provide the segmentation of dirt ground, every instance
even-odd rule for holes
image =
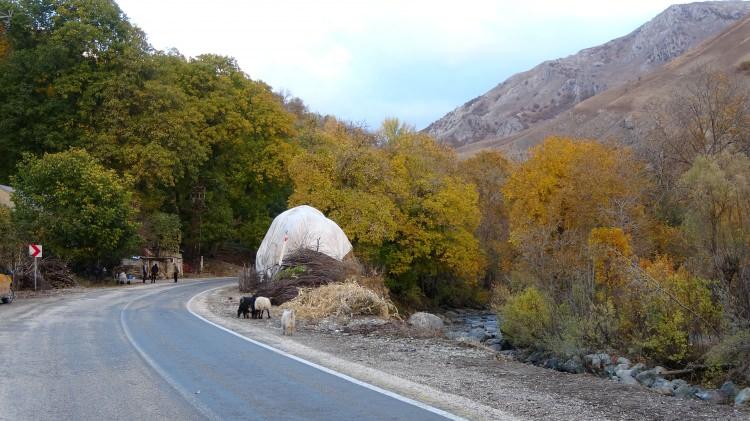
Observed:
[[[628,386],[586,374],[574,375],[541,368],[507,359],[488,349],[467,346],[442,338],[419,338],[408,336],[408,331],[398,323],[389,323],[378,327],[366,320],[350,329],[336,324],[306,325],[298,320],[296,336],[282,337],[279,318],[281,310],[274,307],[271,320],[238,319],[236,313],[240,294],[235,286],[210,291],[193,301],[193,310],[210,320],[251,338],[359,379],[471,419],[618,420],[661,420],[750,419],[750,413],[727,406],[663,396],[638,386]]]

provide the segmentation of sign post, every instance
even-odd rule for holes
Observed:
[[[42,245],[38,244],[29,244],[29,256],[33,257],[34,259],[33,263],[34,267],[34,290],[37,291],[37,262],[38,258],[42,257]]]

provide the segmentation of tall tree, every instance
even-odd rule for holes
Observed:
[[[40,159],[29,155],[21,162],[17,175],[13,177],[15,210],[13,215],[23,238],[28,241],[43,243],[52,254],[70,261],[80,268],[106,262],[117,262],[121,256],[130,252],[137,243],[137,237],[131,193],[128,184],[112,170],[107,170],[82,149],[72,149],[64,152],[44,154]]]

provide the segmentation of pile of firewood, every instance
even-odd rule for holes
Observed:
[[[269,297],[274,305],[279,305],[297,297],[300,288],[313,288],[330,283],[342,282],[353,275],[360,273],[361,269],[357,263],[351,260],[339,261],[325,254],[316,251],[305,249],[298,249],[290,253],[283,259],[282,268],[271,281],[262,282],[257,284],[255,293],[261,296]]]
[[[60,289],[74,287],[76,283],[69,268],[63,261],[53,258],[44,258],[37,261],[37,277],[36,279],[37,289]],[[20,290],[34,288],[34,264],[32,260],[27,262],[23,262],[21,266],[17,268],[14,277],[15,287]]]

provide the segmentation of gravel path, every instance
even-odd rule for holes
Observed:
[[[465,346],[446,339],[409,337],[408,332],[396,324],[389,324],[372,331],[363,328],[332,330],[298,324],[297,334],[292,338],[282,336],[279,322],[280,310],[274,307],[272,320],[236,319],[237,304],[240,295],[235,286],[207,292],[194,301],[194,310],[213,321],[242,334],[357,378],[473,419],[614,420],[644,419],[649,420],[750,420],[750,413],[727,406],[663,396],[638,386],[628,386],[586,374],[574,375],[533,366],[502,358],[490,350]]]

